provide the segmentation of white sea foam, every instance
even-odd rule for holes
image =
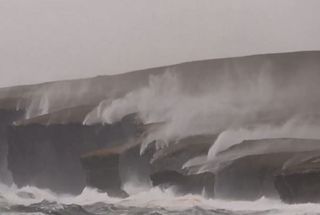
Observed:
[[[34,187],[25,187],[18,189],[16,186],[8,187],[4,185],[0,185],[0,192],[3,198],[0,207],[3,206],[4,200],[9,205],[14,205],[21,204],[26,206],[31,204],[40,202],[44,200],[61,204],[66,204],[89,205],[96,203],[112,204],[116,206],[129,207],[131,206],[143,208],[163,208],[167,210],[182,211],[195,207],[199,207],[206,210],[213,209],[222,209],[227,210],[236,214],[239,212],[245,212],[249,214],[256,212],[262,212],[271,211],[267,214],[279,214],[284,215],[301,214],[316,214],[320,212],[320,204],[299,204],[291,205],[285,204],[278,200],[263,198],[256,201],[234,201],[215,199],[207,199],[199,195],[194,195],[176,196],[172,190],[170,189],[163,191],[156,187],[149,190],[138,193],[125,199],[111,198],[105,193],[98,192],[96,189],[89,188],[85,188],[81,194],[77,196],[65,195],[59,195],[54,193],[49,190],[41,189]],[[21,191],[31,193],[33,194],[35,198],[26,198],[20,197],[17,193]]]

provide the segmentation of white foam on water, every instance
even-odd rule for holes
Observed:
[[[115,206],[149,208],[162,208],[174,211],[183,211],[197,206],[206,210],[213,209],[222,209],[236,213],[247,212],[245,213],[267,212],[271,214],[287,215],[304,214],[316,214],[320,213],[320,204],[314,204],[310,203],[306,204],[298,204],[288,205],[278,200],[263,198],[256,201],[234,201],[215,199],[207,199],[199,195],[194,195],[176,196],[172,189],[168,189],[164,191],[156,187],[149,190],[141,192],[124,199],[115,198],[109,197],[107,193],[102,193],[95,189],[89,188],[85,188],[81,194],[77,196],[65,195],[59,195],[47,190],[29,186],[18,189],[16,186],[8,187],[4,185],[0,185],[0,192],[8,205],[15,205],[19,204],[24,205],[28,205],[40,202],[44,200],[61,204],[66,204],[89,205],[96,203],[114,204]],[[31,193],[33,194],[35,198],[24,198],[17,195],[17,193],[21,191]]]

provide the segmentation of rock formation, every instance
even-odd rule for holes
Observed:
[[[151,179],[153,186],[159,186],[163,188],[169,186],[173,186],[177,194],[185,194],[189,193],[196,194],[206,194],[207,197],[213,197],[214,187],[214,174],[209,172],[197,174],[198,173],[190,174],[188,168],[183,168],[185,163],[191,159],[200,156],[207,155],[208,151],[216,139],[217,135],[196,135],[192,136],[189,136],[168,144],[169,145],[154,152],[150,161],[151,165],[150,179]]]
[[[284,202],[292,204],[295,203],[320,203],[320,183],[319,185],[320,177],[320,151],[317,152],[307,153],[298,156],[299,159],[294,162],[289,161],[287,165],[276,175],[274,184],[278,191],[281,198]]]
[[[86,184],[85,179],[85,174],[80,163],[80,156],[91,151],[123,144],[127,142],[133,136],[140,132],[140,128],[130,116],[126,117],[121,121],[112,125],[105,124],[85,125],[82,124],[83,118],[88,110],[87,108],[79,107],[72,110],[69,109],[31,119],[18,122],[8,129],[8,141],[9,145],[8,162],[8,167],[12,173],[14,181],[18,186],[33,185],[42,188],[48,188],[58,192],[71,193],[76,194],[80,193]]]
[[[230,126],[241,127],[244,120],[247,125],[263,124],[270,125],[282,125],[302,110],[313,113],[320,108],[320,103],[317,98],[320,63],[320,52],[298,52],[292,53],[272,54],[192,62],[132,72],[124,74],[83,79],[4,88],[0,89],[0,169],[1,181],[3,175],[7,175],[6,165],[12,173],[13,180],[18,186],[33,185],[43,188],[49,188],[56,192],[79,194],[87,183],[121,196],[121,184],[131,176],[136,174],[139,180],[149,180],[149,174],[156,174],[155,178],[164,177],[162,181],[175,181],[186,190],[186,185],[198,178],[212,178],[211,173],[194,175],[200,167],[194,168],[192,173],[182,166],[191,159],[206,155],[216,138],[217,133],[224,131],[228,126],[223,124],[219,129],[212,131],[209,127],[207,132],[191,131],[193,135],[181,132],[182,137],[170,142],[168,147],[157,149],[153,148],[144,156],[140,156],[139,147],[129,147],[124,150],[119,146],[140,144],[137,139],[147,128],[135,120],[132,113],[137,111],[137,107],[122,108],[114,123],[107,124],[101,109],[117,102],[119,98],[146,88],[153,84],[151,76],[164,74],[169,71],[178,77],[177,85],[180,91],[192,98],[216,92],[226,86],[233,93],[247,84],[251,86],[251,77],[260,81],[262,75],[266,75],[267,81],[272,82],[272,93],[296,90],[296,85],[308,85],[291,93],[301,93],[303,102],[297,104],[285,94],[277,95],[276,100],[291,104],[286,108],[276,103],[266,109],[260,110],[260,102],[257,111],[249,115]],[[292,157],[302,152],[319,150],[318,140],[276,139],[246,141],[218,154],[216,158],[204,168],[204,172],[215,172],[215,192],[225,197],[233,197],[245,199],[256,199],[272,190],[272,196],[274,192],[272,175],[280,169]],[[114,172],[113,184],[109,186],[105,181],[100,181],[100,177],[107,177],[107,172]],[[246,102],[238,104],[236,100],[234,107],[247,106]],[[206,118],[205,113],[198,113],[194,118],[201,117]],[[157,121],[147,120],[143,123],[160,123]],[[219,114],[215,114],[211,121],[215,121]],[[163,175],[167,171],[171,171],[167,178]],[[314,121],[320,120],[312,115]],[[188,113],[178,117],[186,117]],[[156,113],[160,119],[161,113]],[[193,128],[198,128],[196,122]],[[207,184],[207,179],[202,184]],[[268,71],[262,73],[256,71]],[[164,119],[170,121],[170,117]]]
[[[97,188],[102,191],[107,192],[111,196],[122,197],[126,197],[129,195],[121,189],[122,182],[121,184],[119,163],[121,154],[124,151],[120,148],[107,150],[101,150],[81,157],[81,162],[84,169],[86,173],[86,186]]]
[[[14,121],[19,119],[24,115],[24,111],[22,110],[17,109],[15,105],[14,99],[6,98],[8,99],[4,99],[0,100],[0,182],[8,184],[12,183],[11,175],[7,168],[7,166],[8,140],[7,136],[8,130],[8,126],[12,124]]]
[[[149,178],[150,170],[150,159],[147,154],[140,155],[140,145],[137,140],[133,140],[123,145],[107,149],[102,149],[95,151],[86,154],[81,157],[81,163],[86,175],[86,186],[97,188],[102,191],[108,193],[108,195],[116,197],[127,197],[128,195],[122,188],[125,182],[129,181],[131,179],[130,176],[135,175],[133,176],[138,177],[141,183],[145,182],[146,184]]]
[[[320,140],[285,138],[281,138],[279,139],[272,139],[252,140],[244,141],[218,154],[212,162],[216,163],[210,167],[216,176],[215,185],[215,193],[218,197],[231,199],[246,200],[257,200],[263,196],[272,197],[277,197],[278,193],[274,186],[274,177],[276,173],[278,173],[289,160],[298,155],[308,152],[312,152],[316,150],[320,150]]]
[[[208,135],[197,135],[189,136],[168,144],[168,146],[158,150],[154,154],[151,160],[152,168],[153,172],[160,172],[166,170],[171,170],[179,172],[184,172],[183,165],[189,160],[198,156],[207,155],[208,151],[215,141],[218,135]]]

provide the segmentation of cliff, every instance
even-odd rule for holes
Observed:
[[[133,136],[140,132],[140,127],[132,120],[125,118],[121,121],[112,125],[104,125],[100,124],[92,125],[83,125],[81,117],[76,122],[72,116],[69,123],[63,117],[63,124],[57,124],[52,122],[58,122],[60,118],[55,114],[43,116],[21,122],[8,128],[8,143],[9,147],[8,158],[8,167],[12,174],[14,181],[19,187],[27,185],[33,185],[42,188],[48,188],[57,192],[72,193],[76,194],[80,193],[86,184],[85,179],[85,174],[80,163],[80,156],[91,151],[123,144],[127,142]],[[66,112],[62,111],[59,113],[64,116],[71,110],[67,109]],[[48,123],[47,118],[56,120]],[[85,114],[76,114],[79,116],[85,116]],[[73,114],[78,112],[73,110]],[[87,109],[80,108],[82,111]]]
[[[276,174],[274,184],[279,193],[280,197],[284,202],[292,204],[303,203],[320,203],[320,187],[319,183],[320,177],[320,164],[319,160],[320,156],[320,151],[301,154],[295,158],[293,158],[287,162],[287,164]]]
[[[10,109],[5,108],[7,107],[0,107],[0,182],[7,184],[11,184],[12,182],[11,174],[8,170],[7,166],[8,164],[7,160],[8,148],[8,139],[7,135],[8,131],[8,125],[12,124],[13,122],[23,116],[24,112],[20,110]]]
[[[106,163],[117,162],[119,167],[100,171],[113,171],[118,178],[114,181],[121,180],[121,184],[135,174],[142,180],[149,180],[149,175],[170,170],[187,177],[188,169],[183,169],[183,165],[191,159],[206,155],[217,135],[230,127],[248,127],[256,125],[282,125],[296,115],[311,118],[316,124],[319,119],[317,112],[320,107],[318,86],[320,78],[320,52],[307,52],[283,53],[199,61],[137,71],[117,75],[13,87],[0,89],[0,175],[8,175],[7,166],[12,173],[13,180],[18,186],[33,185],[43,188],[49,188],[57,192],[79,193],[87,183],[99,187],[98,183],[90,179],[91,172],[95,172],[94,168]],[[318,140],[276,139],[249,141],[236,145],[221,153],[210,163],[206,163],[206,171],[215,172],[216,191],[222,195],[250,199],[258,198],[270,190],[271,175],[282,167],[284,162],[296,153],[318,150]],[[95,157],[82,158],[84,170],[79,158],[91,152],[97,153],[130,143],[141,144],[135,138],[146,131],[146,124],[171,123],[170,129],[176,129],[176,133],[166,130],[149,142],[168,137],[165,135],[174,133],[173,141],[169,138],[169,146],[161,149],[154,147],[146,160],[141,160],[138,146],[116,153],[107,153],[102,160]],[[173,84],[161,79],[158,83],[161,93],[152,88],[156,78],[168,72],[178,79]],[[104,109],[112,106],[118,115],[113,122],[108,122]],[[139,97],[129,97],[142,92],[141,97],[149,96],[147,102]],[[96,161],[97,165],[86,165],[87,159]],[[137,122],[131,114],[136,112],[140,118]],[[272,102],[264,101],[264,97],[271,97]],[[153,114],[160,105],[165,108]],[[172,94],[177,86],[179,94]],[[193,169],[193,174],[197,171],[200,166]],[[252,98],[246,94],[254,92]],[[157,98],[160,93],[165,99]]]
[[[216,174],[215,187],[215,192],[218,197],[231,199],[252,200],[256,200],[264,196],[278,198],[278,193],[274,185],[275,176],[284,166],[289,160],[299,155],[316,151],[320,151],[320,140],[308,139],[282,138],[277,139],[272,139],[250,140],[245,141],[233,146],[226,150],[219,153],[211,163],[211,170]]]

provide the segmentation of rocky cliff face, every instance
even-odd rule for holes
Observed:
[[[140,144],[135,143],[138,140],[133,140],[121,146],[115,147],[107,149],[103,149],[91,152],[81,157],[81,163],[86,175],[86,186],[97,188],[102,191],[108,193],[108,195],[118,197],[127,197],[128,195],[123,189],[124,184],[135,177],[135,180],[139,180],[140,184],[148,183],[150,171],[150,157],[146,154],[140,156]]]
[[[290,159],[302,154],[320,150],[320,140],[285,138],[281,138],[279,139],[273,139],[253,140],[245,141],[226,150],[217,155],[215,162],[217,163],[212,166],[216,175],[215,186],[215,192],[216,196],[229,199],[256,200],[264,196],[276,198],[278,197],[278,193],[274,185],[275,176],[284,166]]]
[[[283,165],[293,154],[287,153],[273,153],[275,154],[256,155],[246,156],[235,160],[230,164],[220,170],[216,175],[215,188],[215,192],[218,197],[222,198],[240,200],[256,200],[264,196],[274,198],[279,195],[274,187],[274,175],[281,169]]]
[[[21,110],[11,109],[6,109],[6,108],[4,104],[0,109],[0,182],[7,184],[11,184],[12,182],[11,174],[8,170],[7,166],[8,164],[7,160],[8,148],[8,140],[7,136],[8,130],[8,126],[12,124],[15,120],[19,119],[23,116],[24,112]]]
[[[14,181],[18,186],[31,185],[37,186],[41,188],[49,188],[57,192],[80,193],[86,184],[85,179],[85,174],[80,163],[80,156],[91,151],[123,144],[127,142],[130,137],[135,135],[139,128],[132,120],[125,118],[120,122],[113,125],[103,125],[99,124],[87,126],[82,124],[82,119],[78,122],[74,121],[69,123],[61,124],[48,123],[42,124],[32,118],[29,122],[22,122],[18,125],[11,126],[8,130],[8,138],[9,150],[8,157],[9,169],[12,173]]]
[[[320,183],[319,185],[320,177],[320,161],[319,163],[320,155],[320,151],[317,152],[315,152],[300,154],[297,160],[293,158],[294,162],[289,161],[287,165],[276,175],[275,179],[274,184],[278,191],[281,198],[284,202],[292,204],[301,203],[320,203]]]
[[[107,190],[111,189],[103,178],[109,177],[107,173],[113,172],[112,186],[120,190],[123,183],[133,175],[140,180],[148,181],[150,174],[159,174],[164,181],[174,181],[183,187],[201,175],[195,175],[202,165],[194,167],[191,174],[183,165],[190,160],[202,156],[206,156],[218,133],[230,128],[253,127],[260,124],[275,126],[281,125],[297,115],[309,119],[316,125],[319,121],[318,111],[320,107],[318,84],[319,86],[320,52],[301,52],[297,53],[273,54],[224,59],[198,61],[110,76],[103,76],[87,79],[64,81],[0,89],[0,175],[7,175],[6,165],[12,173],[13,179],[18,186],[33,185],[43,188],[49,188],[57,192],[79,193],[86,184]],[[273,176],[295,154],[319,149],[319,140],[287,139],[265,139],[244,142],[218,154],[212,162],[206,163],[205,172],[215,172],[215,192],[222,196],[240,199],[256,199],[263,195],[274,195]],[[150,141],[157,141],[162,138],[167,138],[169,146],[161,148],[152,148],[147,157],[141,157],[139,147],[135,147],[114,153],[107,153],[101,158],[95,154],[131,143],[140,144],[136,137],[146,131],[144,125],[134,120],[132,113],[137,113],[144,124],[161,123],[170,125]],[[168,72],[174,77],[174,81],[161,77]],[[90,152],[96,152],[91,156],[82,158],[82,166],[79,159]],[[167,178],[163,172],[172,171]],[[257,89],[261,94],[250,94]],[[263,101],[265,96],[269,98],[268,102]]]

